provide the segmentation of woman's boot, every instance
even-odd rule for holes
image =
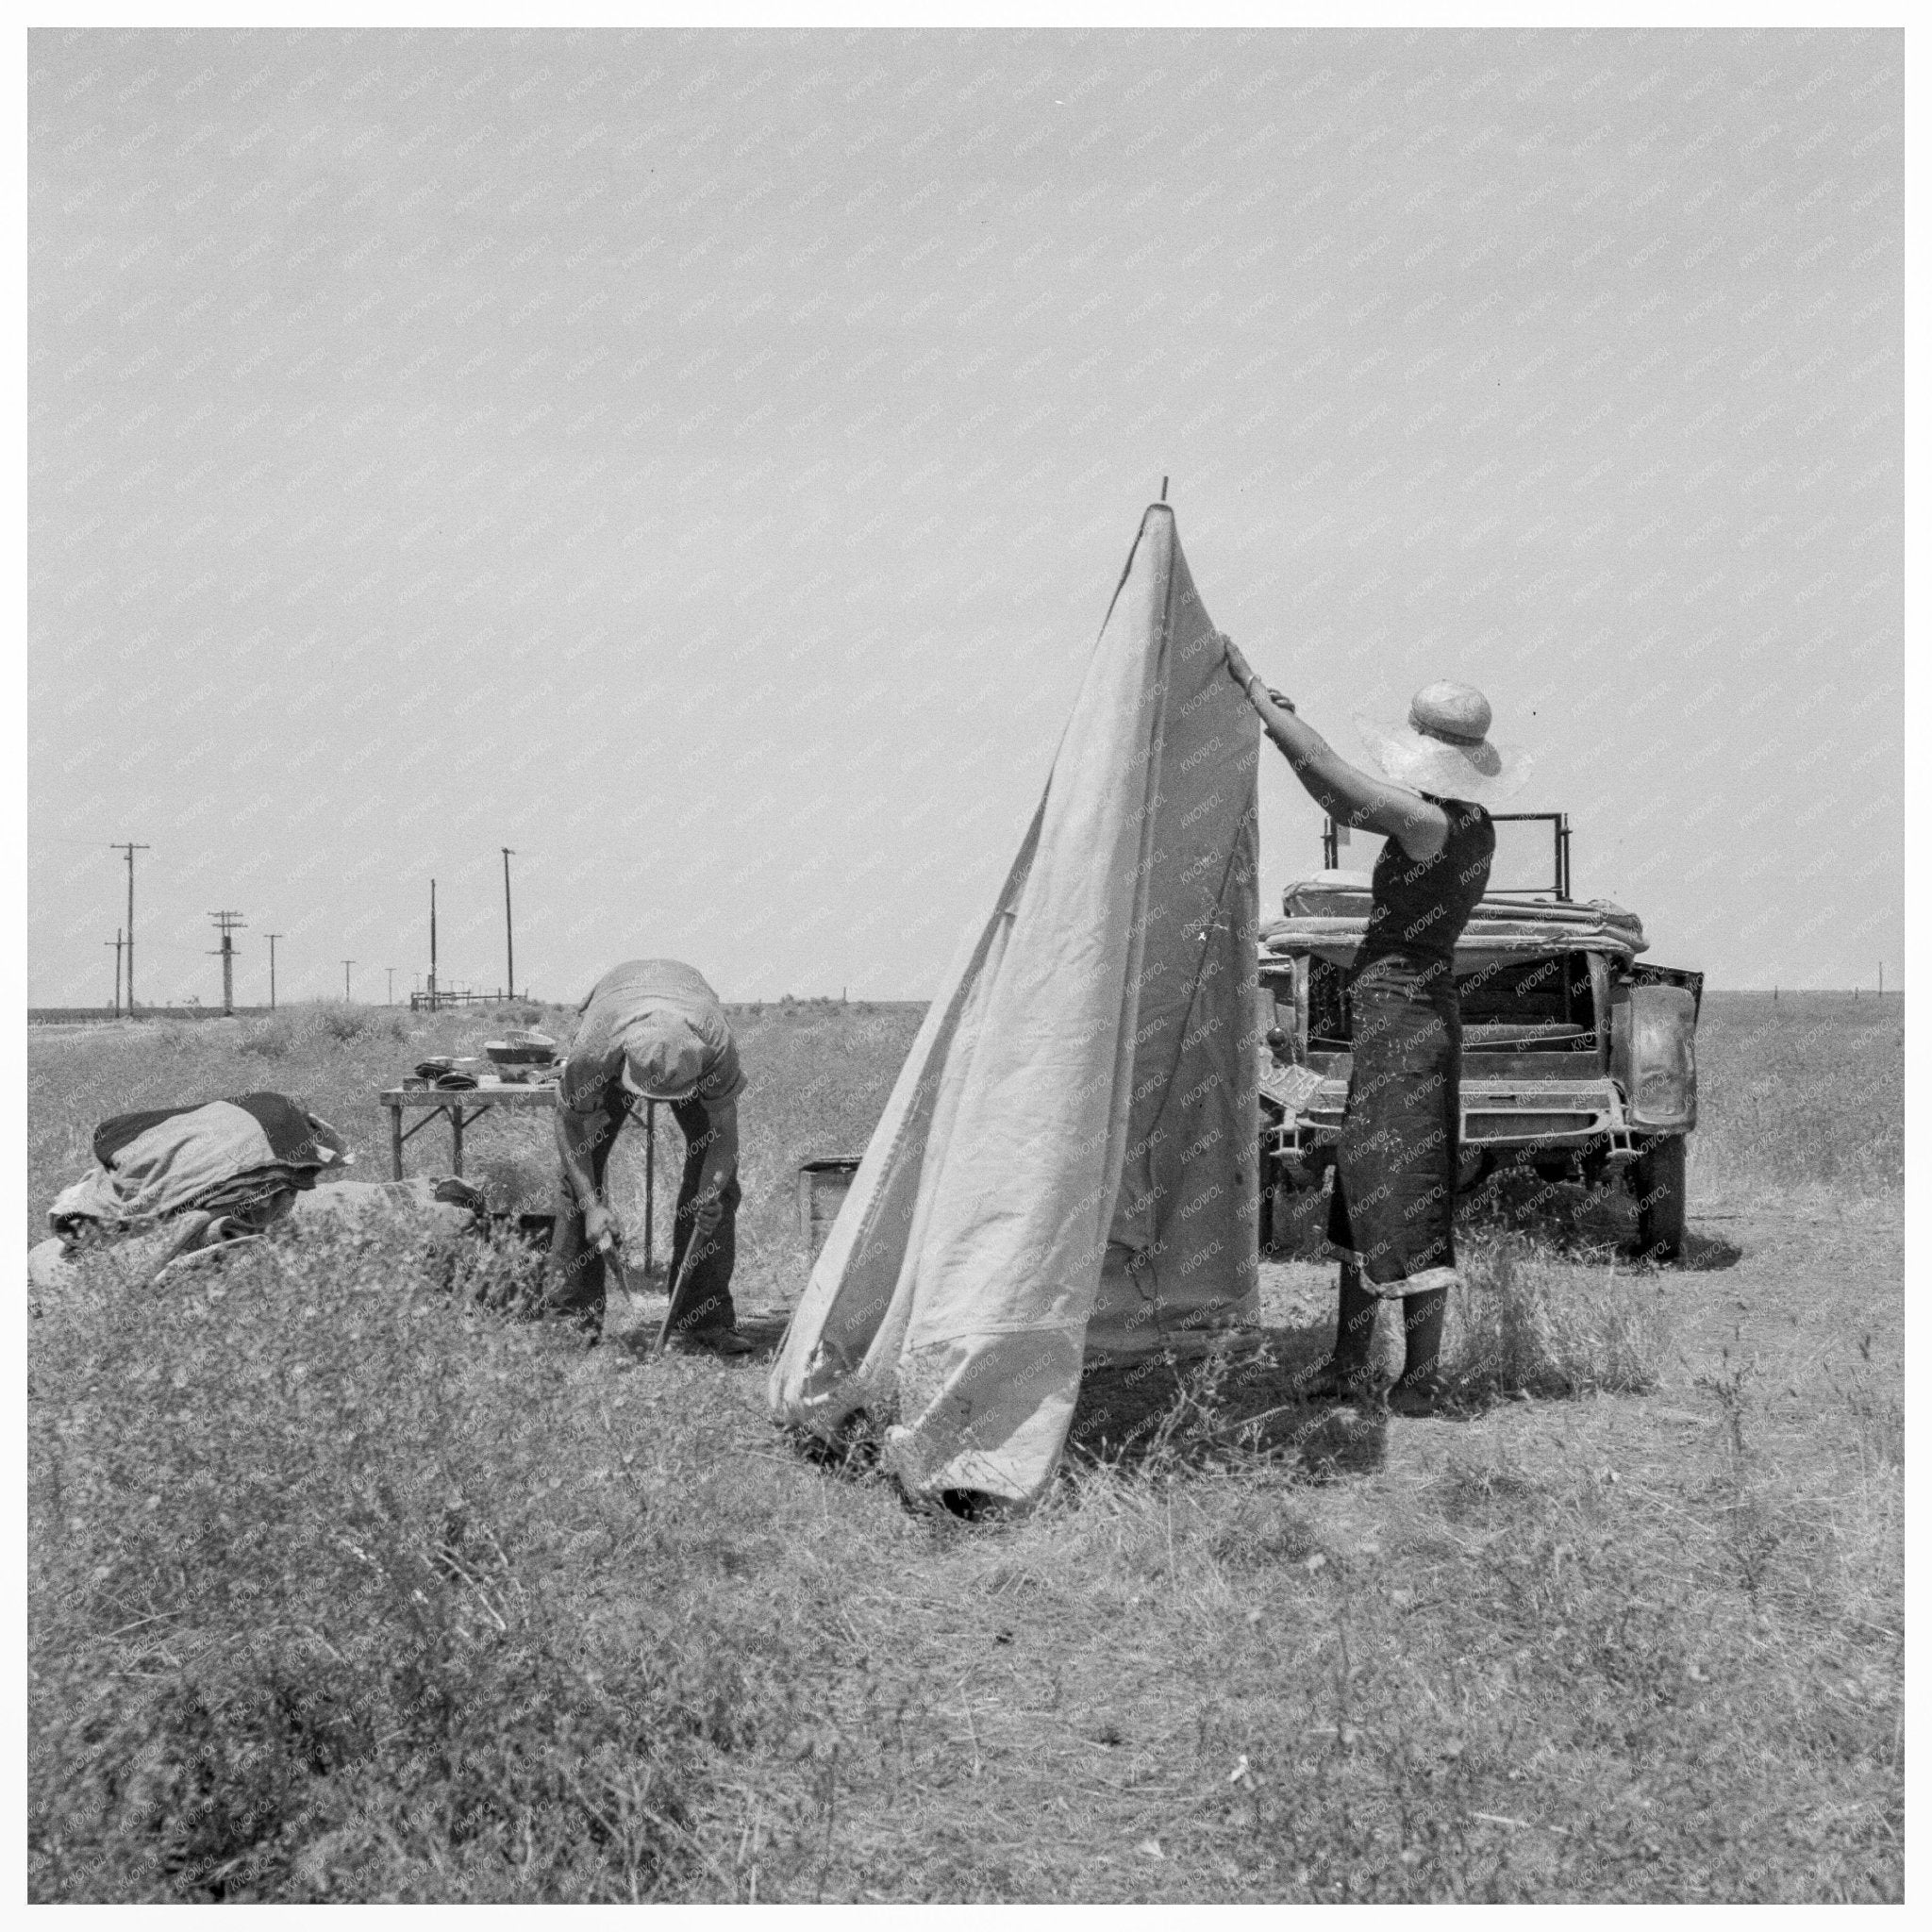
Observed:
[[[1361,1399],[1371,1393],[1370,1355],[1378,1298],[1362,1286],[1357,1264],[1344,1261],[1340,1269],[1337,1333],[1330,1358],[1317,1369],[1301,1391],[1307,1399]]]
[[[1388,1393],[1389,1407],[1396,1414],[1427,1415],[1437,1411],[1448,1391],[1440,1368],[1439,1361],[1448,1294],[1447,1288],[1404,1296],[1405,1370]]]

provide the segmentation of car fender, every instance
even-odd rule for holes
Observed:
[[[1698,988],[1657,981],[1619,986],[1612,992],[1610,1072],[1623,1092],[1630,1126],[1644,1132],[1688,1133],[1695,1128],[1697,1101],[1695,1042]]]

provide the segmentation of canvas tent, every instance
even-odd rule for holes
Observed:
[[[1259,730],[1249,705],[1228,678],[1164,504],[1148,508],[1088,667],[1041,801],[991,914],[970,929],[910,1052],[774,1364],[768,1398],[775,1417],[828,1437],[860,1409],[886,1426],[887,1457],[908,1492],[976,1491],[1018,1504],[1034,1500],[1053,1476],[1088,1359],[1199,1349],[1257,1321],[1256,774]]]

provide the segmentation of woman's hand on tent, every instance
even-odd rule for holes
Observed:
[[[584,1237],[587,1246],[592,1249],[602,1249],[622,1244],[622,1229],[614,1214],[599,1201],[585,1206],[583,1212]]]
[[[1252,687],[1259,679],[1233,640],[1224,633],[1219,635],[1228,674],[1241,688],[1244,693],[1258,711],[1262,708],[1256,700]],[[1295,706],[1285,694],[1273,687],[1263,686],[1270,702],[1280,710],[1294,714]]]
[[[1226,633],[1218,633],[1218,640],[1223,649],[1225,666],[1231,678],[1245,691],[1255,674],[1234,641]]]

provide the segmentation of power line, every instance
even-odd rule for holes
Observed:
[[[223,1010],[225,1016],[231,1016],[233,1011],[232,980],[234,953],[232,931],[246,924],[241,913],[230,910],[214,911],[208,915],[221,931],[221,943],[218,954],[222,961],[223,974]]]
[[[513,855],[512,848],[500,848],[503,854],[508,979],[507,993],[512,1000],[515,996],[515,983],[509,859]]]
[[[152,848],[148,844],[132,841],[109,841],[108,848],[125,852],[127,870],[127,914],[125,946],[126,961],[127,1009],[130,1019],[135,1015],[135,1004],[133,977],[134,957],[134,852]]]

